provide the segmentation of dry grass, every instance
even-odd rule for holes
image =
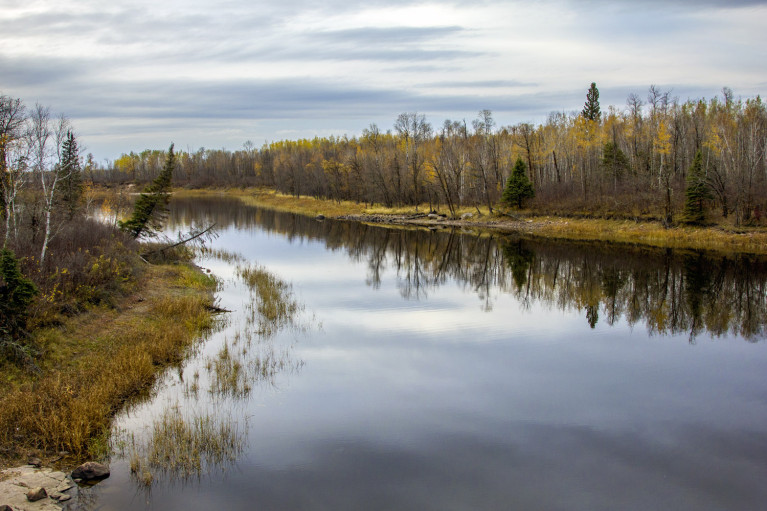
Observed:
[[[268,337],[280,329],[295,322],[297,314],[302,312],[303,308],[293,297],[290,285],[282,281],[262,267],[258,266],[237,266],[236,273],[246,284],[251,292],[251,300],[247,306],[250,324],[257,326],[257,334]]]
[[[165,410],[162,415],[153,421],[150,437],[144,442],[138,442],[132,437],[130,444],[129,465],[132,478],[146,488],[152,485],[156,476],[161,475],[170,480],[183,480],[193,477],[197,477],[216,467],[220,468],[234,462],[243,449],[246,428],[240,428],[239,424],[230,417],[214,415],[208,412],[185,415],[181,413],[178,405]]]
[[[194,274],[198,270],[182,265],[149,267],[142,277],[141,292],[122,300],[117,309],[98,308],[72,319],[59,328],[49,328],[38,333],[38,342],[46,349],[42,376],[34,380],[6,385],[0,403],[0,444],[20,456],[28,449],[40,449],[44,451],[68,451],[78,458],[93,453],[103,441],[113,416],[123,404],[147,392],[161,369],[181,361],[184,352],[213,321],[208,308],[212,299],[210,291],[214,283],[209,281],[206,289]],[[185,285],[190,281],[197,281],[200,286],[191,289]]]
[[[636,222],[627,220],[577,219],[565,219],[557,217],[531,217],[529,226],[521,226],[521,230],[527,230],[534,234],[546,237],[582,240],[599,240],[647,245],[668,248],[710,250],[724,252],[743,252],[761,254],[767,253],[767,231],[760,229],[744,229],[739,232],[713,227],[706,228],[682,226],[666,229],[658,222]]]
[[[681,248],[730,252],[742,252],[767,255],[767,229],[758,227],[734,228],[727,224],[703,227],[679,226],[667,229],[658,222],[593,218],[571,218],[555,216],[537,216],[531,211],[520,212],[521,220],[513,220],[508,217],[491,215],[486,207],[481,207],[479,214],[475,207],[465,207],[457,211],[457,216],[470,212],[474,216],[466,221],[452,220],[450,224],[478,229],[524,232],[544,237],[579,240],[595,240],[646,245],[667,248]],[[238,197],[246,204],[261,207],[313,216],[320,214],[330,217],[349,215],[407,215],[426,212],[429,206],[424,204],[417,207],[389,208],[379,205],[369,205],[350,202],[338,202],[305,197],[298,198],[263,189],[236,189],[223,192],[214,192],[202,190],[187,193],[202,195],[217,193]],[[438,210],[446,212],[448,208],[441,206]]]
[[[230,189],[223,191],[197,190],[178,190],[173,194],[185,197],[208,197],[214,195],[223,195],[239,198],[245,204],[274,210],[301,214],[309,216],[316,216],[321,214],[327,217],[336,217],[344,215],[382,214],[397,215],[407,215],[428,212],[430,205],[425,203],[417,206],[405,206],[388,208],[379,204],[358,203],[351,201],[338,201],[319,199],[308,196],[297,197],[266,189]],[[469,212],[477,215],[477,210],[474,206],[457,209],[457,215]],[[489,215],[487,207],[479,207],[483,215]],[[447,212],[447,206],[441,206],[439,210]]]

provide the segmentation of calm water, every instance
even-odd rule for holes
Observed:
[[[345,222],[319,221],[249,208],[225,199],[174,202],[172,228],[216,221],[221,235],[210,245],[230,253],[204,256],[198,262],[221,279],[220,306],[232,311],[180,368],[170,370],[150,401],[125,412],[116,425],[127,454],[112,459],[112,477],[82,494],[80,507],[93,509],[434,510],[516,509],[525,510],[762,510],[767,502],[767,261],[749,257],[712,258],[701,254],[545,241],[447,231],[397,230]],[[129,473],[127,451],[141,449],[151,436],[153,424],[169,410],[188,418],[205,415],[232,427],[241,447],[224,460],[203,460],[201,472],[190,475],[156,469],[150,490]],[[287,285],[282,294],[294,305],[294,313],[269,326],[258,313],[259,299],[237,272],[260,264]],[[238,360],[241,375],[234,385],[223,385],[216,362]]]

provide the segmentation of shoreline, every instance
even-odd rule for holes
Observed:
[[[243,189],[215,189],[175,190],[174,194],[190,197],[212,195],[236,197],[248,205],[308,216],[384,225],[410,226],[431,229],[451,228],[508,234],[516,233],[528,236],[577,241],[616,243],[685,250],[695,250],[728,254],[734,253],[758,255],[767,255],[767,229],[759,227],[735,228],[717,225],[703,227],[682,225],[665,228],[660,222],[648,220],[585,218],[535,214],[527,210],[512,215],[501,213],[477,212],[476,208],[468,207],[457,211],[457,219],[427,214],[428,206],[388,208],[345,201],[339,202],[304,196],[287,196],[271,190],[248,188]]]
[[[129,293],[117,299],[112,306],[96,306],[66,320],[60,325],[34,332],[35,339],[45,348],[46,357],[41,362],[41,375],[37,377],[18,372],[13,380],[2,382],[0,404],[0,470],[19,465],[29,456],[41,458],[43,466],[59,468],[73,466],[89,459],[103,458],[108,453],[109,431],[114,417],[127,404],[146,396],[158,377],[169,368],[183,361],[185,352],[213,322],[212,306],[215,283],[200,269],[190,264],[146,266]]]

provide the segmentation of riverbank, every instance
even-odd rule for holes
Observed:
[[[457,212],[457,218],[437,215],[428,215],[428,206],[388,208],[378,205],[369,205],[345,201],[337,202],[304,196],[298,197],[281,194],[270,190],[250,189],[235,189],[231,190],[181,190],[174,193],[186,196],[213,194],[223,194],[240,198],[246,204],[316,217],[320,216],[387,225],[410,225],[433,229],[456,228],[490,232],[517,233],[554,239],[613,242],[666,248],[704,250],[728,253],[734,252],[767,255],[767,229],[752,227],[736,228],[729,226],[718,226],[696,227],[683,225],[666,228],[659,222],[592,218],[572,218],[543,215],[536,215],[530,211],[510,212],[511,216],[500,213],[491,213],[485,208],[463,208]]]
[[[38,375],[9,369],[0,383],[0,467],[16,466],[32,455],[39,457],[45,465],[67,465],[76,463],[86,457],[97,457],[106,455],[111,419],[123,406],[147,394],[159,374],[182,361],[185,352],[214,321],[211,312],[215,282],[196,267],[186,264],[145,265],[127,293],[114,299],[110,306],[95,306],[82,313],[65,319],[61,324],[32,332],[35,343],[42,349]]]

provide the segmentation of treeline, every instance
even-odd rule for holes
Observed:
[[[645,100],[632,93],[624,108],[609,107],[606,112],[599,108],[597,87],[592,86],[582,113],[552,112],[544,123],[497,127],[491,112],[484,110],[471,122],[447,120],[440,126],[432,126],[422,114],[402,113],[386,132],[373,124],[358,137],[332,137],[273,142],[258,149],[249,142],[239,151],[203,149],[179,153],[175,185],[193,187],[228,186],[267,186],[287,194],[397,206],[426,204],[446,206],[452,214],[464,207],[486,206],[491,209],[500,203],[504,187],[518,158],[522,160],[536,197],[525,205],[539,212],[661,219],[669,223],[682,219],[686,190],[691,187],[690,173],[696,154],[700,152],[697,200],[708,218],[728,218],[737,225],[762,221],[767,202],[767,110],[760,97],[738,101],[727,88],[721,98],[680,101],[652,86]],[[121,155],[110,168],[93,172],[93,179],[104,182],[145,182],[158,174],[165,156],[161,150]]]

